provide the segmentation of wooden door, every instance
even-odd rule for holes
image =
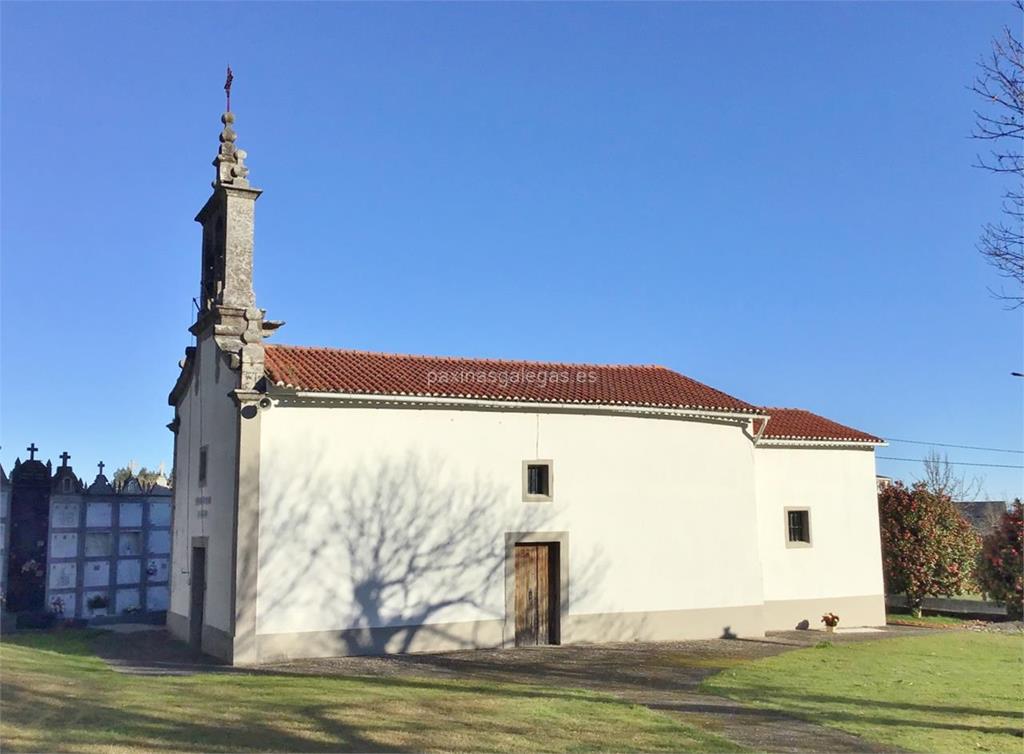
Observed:
[[[515,642],[517,646],[527,646],[557,643],[558,593],[558,561],[557,544],[539,544],[524,544],[515,546]]]
[[[189,640],[192,647],[198,650],[202,650],[202,630],[204,622],[204,614],[206,583],[206,548],[201,546],[193,546],[192,551],[190,579],[191,583],[190,600],[190,635]]]

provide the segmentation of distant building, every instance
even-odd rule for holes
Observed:
[[[1006,501],[957,501],[956,505],[964,519],[968,521],[978,534],[984,536],[991,532],[998,524],[1003,514],[1007,509]]]
[[[104,475],[102,462],[95,480],[88,486],[74,472],[66,452],[61,455],[62,464],[54,473],[52,463],[34,459],[38,448],[31,444],[29,461],[17,460],[9,478],[0,469],[0,519],[3,548],[1,583],[6,612],[30,614],[57,612],[68,618],[133,618],[140,613],[165,611],[168,604],[168,587],[172,490],[162,474],[154,484],[144,485],[132,475],[116,491]]]

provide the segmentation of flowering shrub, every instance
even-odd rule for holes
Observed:
[[[1019,498],[1003,515],[996,529],[984,538],[978,564],[978,583],[988,596],[1006,605],[1008,617],[1012,620],[1021,620],[1024,616],[1024,587],[1022,553],[1022,541],[1024,537],[1024,510]]]
[[[51,602],[51,612],[58,617],[62,617],[64,612],[65,606],[64,600],[59,596],[54,598]]]
[[[821,621],[828,627],[834,627],[838,624],[840,620],[839,616],[833,613],[829,612],[822,616]]]
[[[882,489],[879,494],[879,510],[884,576],[888,593],[904,593],[912,615],[919,618],[924,597],[959,594],[972,581],[975,562],[979,546],[979,537],[962,517],[950,498],[946,495],[929,491],[921,482],[909,489],[899,481]]]

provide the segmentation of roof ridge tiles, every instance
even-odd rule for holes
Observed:
[[[268,343],[264,348],[271,349],[285,349],[307,351],[350,354],[389,358],[404,358],[421,360],[508,364],[525,364],[541,366],[586,367],[609,369],[639,369],[662,370],[685,376],[666,366],[658,364],[633,364],[611,363],[579,362],[547,361],[531,359],[419,354],[379,351],[323,346],[298,345],[275,343]]]
[[[761,406],[762,410],[770,415],[762,437],[768,440],[850,441],[876,444],[883,443],[882,439],[802,408],[788,408]]]

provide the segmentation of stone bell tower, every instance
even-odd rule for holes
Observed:
[[[253,283],[254,209],[261,190],[249,185],[246,152],[235,146],[234,114],[228,110],[220,117],[223,124],[218,152],[213,162],[216,171],[212,194],[195,218],[202,226],[201,283],[197,318],[190,330],[199,340],[212,335],[222,351],[229,356],[231,367],[241,371],[239,390],[251,391],[263,374],[263,338],[283,323],[265,320],[265,311],[256,307]]]

